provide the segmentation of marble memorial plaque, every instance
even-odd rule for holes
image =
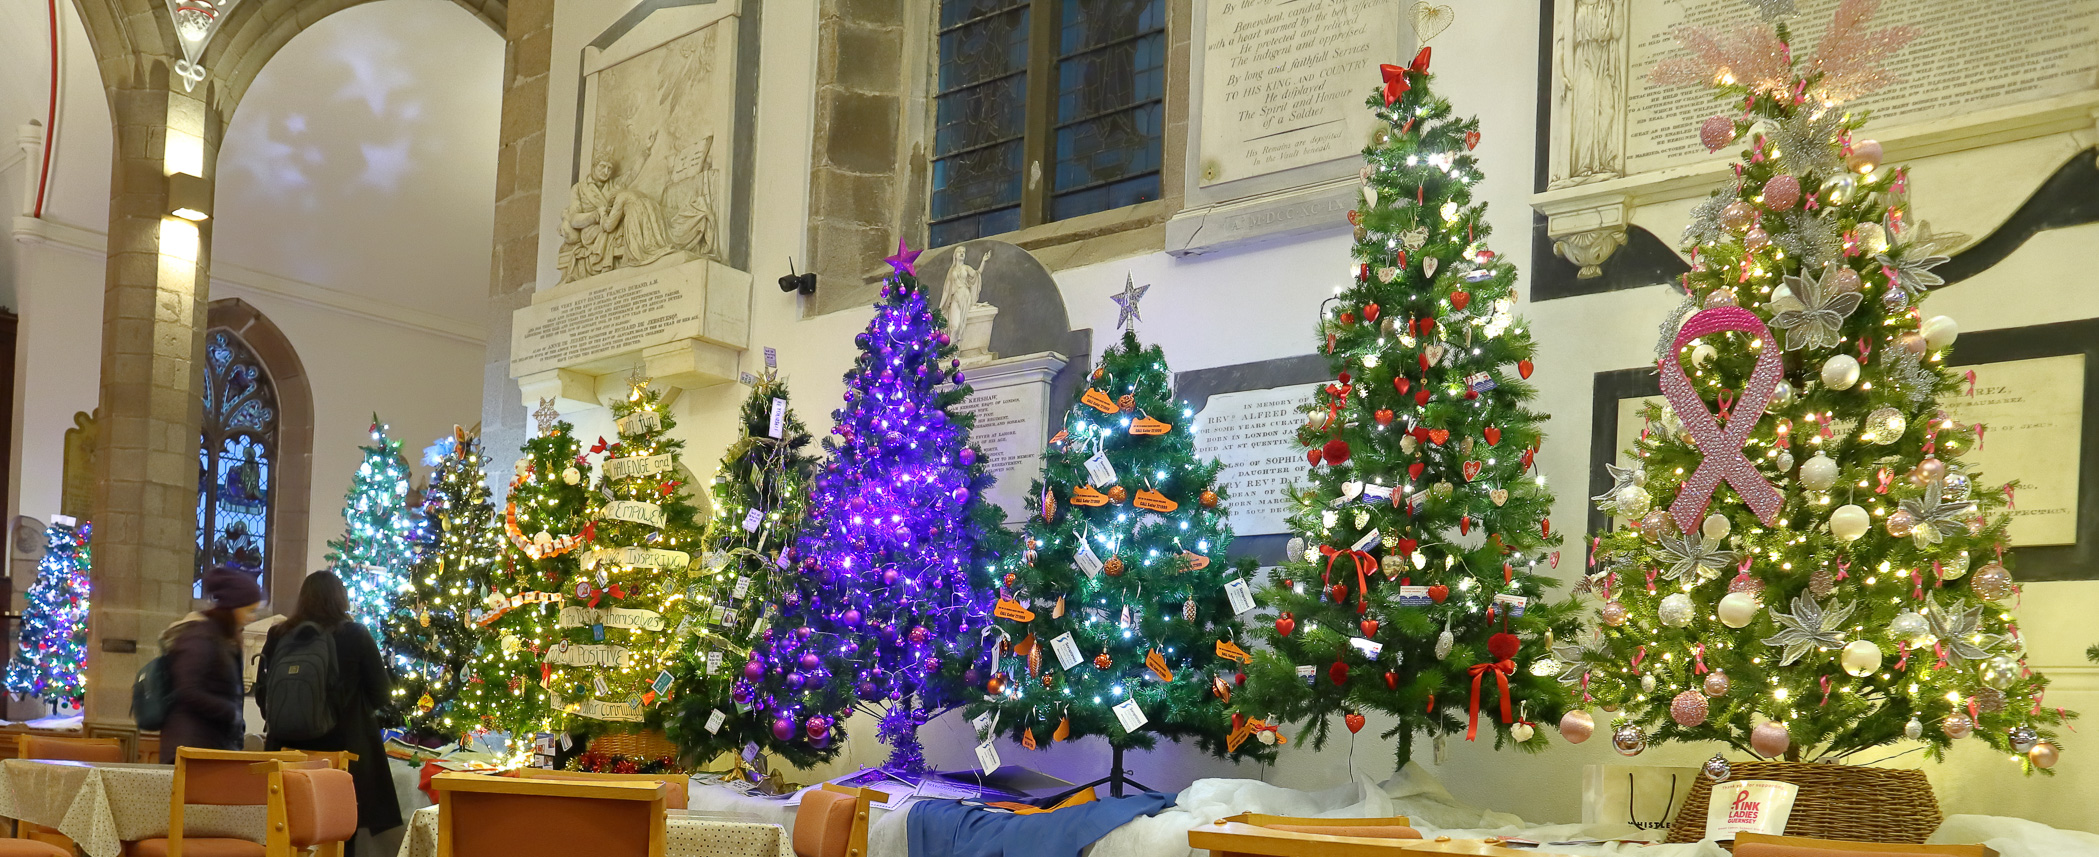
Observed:
[[[976,417],[970,440],[985,457],[986,470],[996,481],[985,497],[1004,512],[1006,522],[1022,521],[1028,516],[1027,497],[1030,483],[1040,476],[1043,449],[1048,439],[1048,399],[1051,382],[1066,361],[1059,355],[1039,354],[997,361],[965,373],[973,394],[955,406],[955,411]]]
[[[1214,0],[1206,4],[1199,160],[1203,187],[1358,155],[1379,122],[1362,104],[1379,82],[1378,64],[1402,62],[1398,0]]]
[[[2009,539],[2013,546],[2075,545],[2077,538],[2077,517],[2082,455],[2081,444],[2086,365],[2083,353],[2060,356],[1953,367],[1959,372],[1974,371],[1976,379],[1972,398],[1963,391],[1939,400],[1953,418],[1961,424],[1980,423],[1984,428],[1979,448],[1958,450],[1967,471],[1980,477],[1973,481],[1975,494],[1997,491],[2008,481],[2018,481],[2010,514]]]
[[[1288,518],[1292,508],[1287,489],[1298,480],[1306,466],[1304,451],[1296,442],[1296,431],[1305,419],[1299,408],[1311,400],[1318,383],[1212,395],[1199,415],[1195,449],[1198,458],[1216,458],[1225,465],[1217,480],[1229,489],[1230,523],[1236,536],[1289,533]]]

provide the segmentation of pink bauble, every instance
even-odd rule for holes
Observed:
[[[1898,538],[1909,537],[1915,525],[1915,518],[1911,513],[1905,510],[1898,509],[1887,517],[1885,521],[1885,527],[1889,535]]]
[[[1740,200],[1735,200],[1723,208],[1719,216],[1719,220],[1722,226],[1732,231],[1741,231],[1746,229],[1755,222],[1755,209],[1749,204]]]
[[[1622,603],[1615,601],[1604,603],[1599,611],[1599,617],[1604,624],[1614,627],[1622,626],[1627,618],[1627,609]]]
[[[779,718],[772,723],[772,733],[777,740],[786,741],[794,735],[795,725],[792,720],[785,718]]]
[[[1907,331],[1897,336],[1897,345],[1904,350],[1915,356],[1922,356],[1928,348],[1928,343],[1922,335],[1914,331]]]
[[[1708,150],[1714,153],[1735,139],[1734,121],[1724,116],[1714,116],[1704,121],[1700,126],[1699,139]]]
[[[1884,154],[1882,145],[1874,140],[1865,140],[1852,144],[1850,153],[1846,158],[1846,165],[1854,171],[1862,173],[1870,172],[1881,164]]]
[[[1955,713],[1948,716],[1942,721],[1941,728],[1948,737],[1957,739],[1966,737],[1973,733],[1974,723],[1967,715]]]
[[[2055,766],[2059,758],[2059,749],[2050,742],[2044,741],[2034,745],[2028,752],[2028,758],[2035,767],[2041,769],[2049,769]]]
[[[1717,698],[1725,695],[1729,692],[1731,684],[1729,679],[1725,672],[1716,670],[1707,675],[1703,683],[1704,691],[1706,695]]]
[[[1761,250],[1771,244],[1771,239],[1768,233],[1760,226],[1752,226],[1744,235],[1744,245],[1751,250]]]
[[[1776,721],[1768,721],[1754,728],[1751,737],[1751,747],[1754,752],[1766,758],[1780,757],[1790,746],[1790,735],[1785,725]]]
[[[2001,563],[1993,561],[1979,569],[1971,578],[1971,588],[1980,596],[1991,601],[2000,601],[2010,597],[2015,591],[2010,573]]]
[[[1673,698],[1670,709],[1672,719],[1679,725],[1686,728],[1696,727],[1704,723],[1708,715],[1708,705],[1706,697],[1698,691],[1686,689]]]
[[[1595,727],[1594,718],[1585,710],[1574,710],[1565,714],[1559,724],[1559,731],[1569,743],[1578,744],[1585,742],[1593,735]]]
[[[1763,196],[1766,206],[1775,210],[1789,210],[1800,201],[1801,187],[1799,181],[1795,176],[1781,174],[1767,181],[1763,189]]]
[[[1928,482],[1944,479],[1947,472],[1947,465],[1941,460],[1934,457],[1928,457],[1917,465],[1916,472],[1921,479]]]
[[[1824,291],[1831,294],[1842,294],[1860,291],[1864,282],[1858,272],[1848,267],[1838,267],[1829,274],[1824,284]]]
[[[1765,583],[1759,578],[1751,576],[1744,572],[1731,579],[1728,586],[1728,593],[1745,592],[1755,595],[1761,594],[1765,587]]]

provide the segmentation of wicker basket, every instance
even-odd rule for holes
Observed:
[[[644,730],[630,733],[612,733],[592,737],[587,751],[607,756],[623,756],[634,759],[652,760],[662,758],[678,759],[680,751],[661,730]]]
[[[1848,765],[1766,761],[1733,762],[1731,780],[1773,780],[1795,784],[1800,788],[1784,832],[1788,835],[1880,843],[1922,843],[1937,829],[1943,818],[1928,780],[1922,771]],[[1671,827],[1666,842],[1689,843],[1703,839],[1713,783],[1698,776]]]

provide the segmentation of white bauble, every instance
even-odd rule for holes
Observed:
[[[1788,451],[1780,451],[1776,457],[1774,462],[1778,470],[1782,473],[1791,471],[1795,463],[1795,457]]]
[[[1795,396],[1795,391],[1790,382],[1781,379],[1774,387],[1772,397],[1772,404],[1783,405],[1791,403]]]
[[[1821,368],[1820,374],[1823,385],[1832,390],[1847,390],[1859,381],[1861,369],[1859,362],[1849,355],[1837,354],[1827,359]]]
[[[1516,741],[1520,743],[1529,741],[1535,734],[1534,728],[1528,724],[1519,722],[1511,726],[1510,733],[1512,738]]]
[[[1917,612],[1905,610],[1891,620],[1888,629],[1890,636],[1894,639],[1907,642],[1914,646],[1922,646],[1930,640],[1932,635],[1928,621]]]
[[[1864,640],[1854,640],[1843,648],[1840,655],[1840,664],[1849,675],[1860,677],[1868,675],[1880,667],[1882,660],[1882,651],[1877,644]]]
[[[1911,740],[1916,740],[1920,739],[1923,731],[1922,725],[1920,721],[1913,717],[1905,724],[1904,731],[1905,737]]]
[[[1305,553],[1306,543],[1302,537],[1293,536],[1286,542],[1286,556],[1291,557],[1296,557],[1301,556]]]
[[[1657,685],[1656,680],[1652,674],[1646,674],[1641,677],[1640,684],[1643,692],[1652,693],[1655,689]]]
[[[1839,540],[1847,543],[1855,540],[1864,534],[1870,526],[1870,517],[1864,509],[1854,504],[1847,504],[1836,509],[1830,516],[1830,530]]]
[[[1711,364],[1713,360],[1717,358],[1717,349],[1712,345],[1702,342],[1693,347],[1691,355],[1691,362],[1694,368],[1703,368]]]
[[[1695,612],[1694,604],[1687,594],[1678,592],[1663,598],[1657,608],[1658,618],[1666,625],[1673,627],[1682,627],[1689,624]]]
[[[1924,321],[1920,329],[1928,347],[1934,350],[1942,350],[1954,344],[1959,333],[1958,324],[1951,318],[1940,314]]]
[[[1994,689],[2003,690],[2017,680],[2021,668],[2017,659],[2009,655],[1997,655],[1983,663],[1979,676],[1985,685]]]
[[[1836,462],[1821,452],[1817,452],[1813,457],[1801,464],[1799,474],[1800,484],[1807,489],[1817,491],[1825,491],[1833,487],[1838,477],[1838,466]]]
[[[1718,541],[1726,538],[1731,531],[1731,520],[1722,514],[1710,514],[1704,520],[1701,527],[1701,531],[1708,540]]]
[[[568,485],[577,485],[581,480],[581,476],[580,471],[576,468],[572,466],[565,468],[562,472],[561,477],[564,483]]]
[[[1645,488],[1638,485],[1626,485],[1618,490],[1614,496],[1614,504],[1623,516],[1635,518],[1642,516],[1651,509],[1652,498]]]
[[[1739,629],[1753,622],[1757,612],[1761,607],[1755,595],[1748,592],[1731,592],[1722,598],[1717,607],[1717,613],[1720,621],[1728,627]]]

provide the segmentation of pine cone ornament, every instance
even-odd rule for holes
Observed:
[[[1811,576],[1809,587],[1811,593],[1818,598],[1830,595],[1834,590],[1834,580],[1827,568],[1818,568]]]
[[[1182,607],[1182,614],[1184,621],[1192,623],[1196,621],[1197,615],[1197,606],[1194,600],[1190,596],[1184,603]]]

